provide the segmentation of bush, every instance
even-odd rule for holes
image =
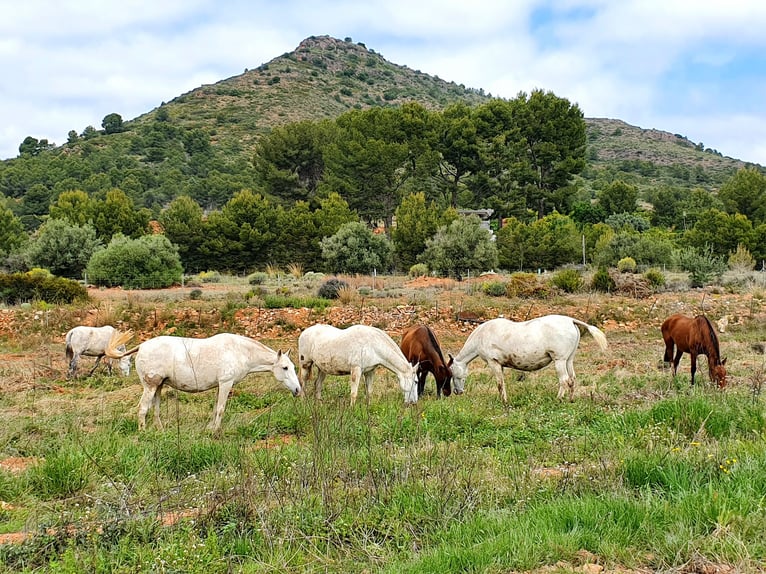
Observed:
[[[7,274],[0,274],[0,300],[9,306],[30,301],[43,301],[56,304],[71,303],[76,300],[88,300],[88,294],[86,288],[75,281],[69,279],[54,277],[45,270],[44,274],[35,272]]]
[[[579,271],[572,269],[564,269],[554,274],[550,282],[556,287],[568,293],[574,293],[581,289],[583,285],[583,279]]]
[[[202,299],[203,294],[202,290],[198,289],[193,289],[189,294],[189,298],[192,300],[198,300]]]
[[[220,283],[222,278],[219,272],[215,271],[206,271],[198,274],[198,280],[202,283]]]
[[[511,297],[533,298],[534,297],[545,298],[551,293],[548,285],[538,279],[537,275],[533,273],[518,272],[512,274],[509,281],[506,284],[506,296]]]
[[[339,296],[339,290],[342,288],[347,288],[349,287],[348,283],[337,278],[331,278],[323,283],[318,290],[318,296],[327,299],[337,299]]]
[[[134,240],[121,235],[115,235],[107,248],[95,253],[88,264],[87,271],[89,280],[98,285],[112,286],[119,285],[129,289],[154,288],[164,288],[180,282],[183,271],[177,249],[164,235],[147,235]]]
[[[617,267],[620,273],[634,273],[636,270],[636,261],[631,257],[624,257],[618,261]]]
[[[752,271],[755,267],[756,263],[755,259],[747,248],[741,244],[738,244],[736,251],[730,254],[728,258],[728,266],[730,270],[740,272]]]
[[[481,291],[486,294],[493,297],[499,297],[505,295],[507,289],[505,283],[501,281],[489,281],[481,284]]]
[[[248,276],[247,280],[250,285],[261,285],[268,280],[268,274],[264,272],[255,272]]]
[[[591,289],[602,292],[610,293],[615,290],[616,285],[614,280],[609,273],[606,266],[600,266],[594,275],[591,281]]]
[[[699,251],[693,247],[689,247],[675,251],[674,258],[678,267],[690,274],[690,287],[702,287],[710,283],[715,279],[720,279],[726,268],[726,264],[721,257],[714,255],[711,248]]]
[[[656,268],[652,268],[643,273],[643,277],[647,280],[653,289],[663,288],[666,284],[666,278],[664,273],[660,270]]]
[[[414,278],[428,275],[428,266],[424,263],[416,263],[410,267],[408,274],[409,276]]]

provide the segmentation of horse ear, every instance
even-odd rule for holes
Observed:
[[[723,360],[722,358],[721,365],[725,365],[727,361],[727,358],[724,358]]]
[[[282,351],[280,350],[278,350],[278,354],[277,358],[278,360],[280,359],[282,355]]]
[[[447,368],[451,368],[451,365],[452,367],[454,361],[454,357],[450,354],[448,354],[450,360],[449,361],[447,364]]]

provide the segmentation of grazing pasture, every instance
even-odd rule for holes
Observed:
[[[240,283],[202,288],[202,299],[188,299],[190,289],[161,292],[95,292],[89,306],[53,308],[44,304],[0,310],[0,523],[0,572],[36,571],[195,572],[600,572],[763,572],[766,555],[766,399],[762,395],[765,356],[753,348],[764,340],[766,300],[759,290],[664,293],[641,299],[592,294],[555,295],[543,300],[488,297],[468,282],[416,285],[401,278],[377,277],[374,292],[368,289],[370,278],[348,278],[358,296],[325,308],[267,308]],[[407,326],[426,323],[434,330],[444,353],[457,353],[477,324],[454,320],[458,314],[481,321],[502,315],[517,322],[552,313],[574,317],[604,330],[610,347],[603,352],[589,335],[581,338],[576,358],[578,382],[573,402],[558,401],[555,369],[506,373],[507,406],[499,401],[493,372],[480,361],[472,364],[465,394],[438,398],[429,386],[415,405],[405,406],[395,375],[383,368],[376,371],[371,400],[349,405],[348,377],[326,376],[322,401],[291,397],[269,372],[249,375],[232,389],[220,434],[205,430],[215,398],[212,394],[166,391],[162,405],[163,431],[152,426],[139,434],[136,416],[142,389],[136,373],[121,377],[99,372],[87,379],[67,380],[63,335],[74,325],[105,322],[135,331],[135,342],[162,335],[208,337],[224,331],[245,335],[297,357],[298,336],[309,324],[326,323],[341,327],[363,323],[386,331],[398,345]],[[694,387],[662,364],[665,347],[659,326],[675,312],[728,318],[727,331],[718,335],[727,360],[728,386],[720,390],[701,367]],[[285,279],[266,286],[271,291],[284,288]]]

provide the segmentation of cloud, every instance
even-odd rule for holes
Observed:
[[[255,67],[293,49],[307,36],[326,34],[361,42],[393,62],[507,99],[539,87],[578,104],[587,117],[610,117],[687,136],[735,157],[766,164],[763,102],[766,91],[766,4],[747,0],[726,4],[710,1],[523,0],[511,3],[494,0],[461,1],[413,0],[310,2],[306,0],[288,0],[277,3],[260,0],[162,0],[128,0],[108,6],[89,0],[28,0],[12,7],[0,22],[0,61],[5,77],[0,89],[0,157],[15,157],[20,142],[28,135],[63,143],[69,130],[82,131],[86,125],[99,126],[104,116],[115,111],[128,120],[205,83],[213,83]]]

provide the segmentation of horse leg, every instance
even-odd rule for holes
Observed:
[[[428,371],[421,366],[418,370],[418,384],[417,382],[418,397],[420,397],[424,392],[426,380],[428,375]]]
[[[489,361],[488,365],[492,371],[497,383],[497,387],[503,404],[507,404],[507,397],[503,373],[503,368],[501,364],[495,361]]]
[[[207,428],[215,432],[219,430],[227,401],[231,390],[234,384],[233,379],[225,382],[219,382],[218,395],[213,419],[212,419]]]
[[[574,355],[570,356],[566,363],[566,367],[568,376],[569,390],[569,399],[571,403],[574,399],[574,393],[576,382],[576,377],[574,369]]]
[[[674,378],[677,374],[677,372],[678,366],[682,357],[683,353],[679,348],[676,353],[676,355],[673,361],[672,370],[672,374]]]
[[[89,376],[92,376],[99,364],[103,356],[104,355],[99,355],[96,359],[96,361],[93,367],[89,373]]]
[[[75,375],[79,359],[79,355],[75,354],[71,358],[68,371],[67,378],[71,378]]]
[[[163,429],[164,427],[160,417],[161,409],[161,404],[162,384],[156,388],[153,399],[153,408],[155,424],[158,429]]]
[[[695,383],[695,375],[696,371],[697,355],[694,353],[690,353],[691,359],[691,385],[693,386]]]
[[[314,384],[315,390],[315,397],[317,400],[321,400],[322,388],[322,384],[326,376],[325,372],[319,369],[316,370],[318,371],[316,380]]]
[[[365,383],[367,401],[369,401],[371,397],[373,381],[374,371],[371,370],[363,374],[364,379]]]
[[[360,367],[353,367],[350,372],[351,394],[351,405],[354,405],[357,397],[359,385],[361,381],[362,372]]]
[[[143,392],[139,402],[138,417],[138,430],[144,430],[146,425],[145,421],[147,412],[154,402],[155,406],[158,410],[158,404],[155,403],[155,396],[159,395],[157,386],[151,386],[142,381],[143,387]],[[155,412],[155,421],[157,418],[157,412]]]
[[[570,376],[570,371],[568,363],[568,359],[558,359],[554,361],[554,367],[558,377],[558,388],[557,399],[561,401],[564,397],[568,387],[568,392],[570,401],[573,401],[574,384],[574,380],[572,376]],[[573,367],[572,369],[572,375],[573,373]]]
[[[663,362],[669,364],[673,361],[674,343],[670,337],[665,340],[665,352],[663,358]]]

